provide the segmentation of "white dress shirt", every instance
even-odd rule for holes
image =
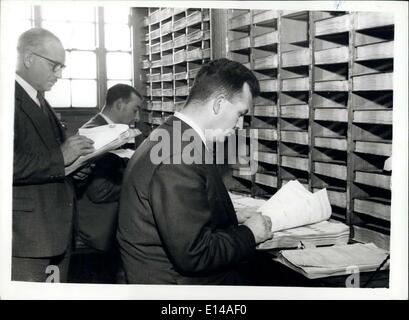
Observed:
[[[174,115],[176,117],[183,121],[191,127],[199,136],[203,142],[206,148],[208,149],[206,142],[206,139],[203,130],[191,119],[185,115],[179,112],[175,112]]]
[[[16,80],[18,84],[22,87],[34,102],[41,108],[41,105],[37,97],[37,90],[35,89],[26,81],[20,76],[17,73],[16,76]]]

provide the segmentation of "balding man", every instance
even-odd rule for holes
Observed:
[[[68,273],[69,255],[72,240],[73,214],[75,206],[72,179],[65,176],[64,169],[79,157],[93,151],[93,141],[78,135],[67,139],[60,122],[50,106],[44,98],[44,92],[49,91],[61,76],[65,61],[65,51],[60,40],[53,33],[41,28],[34,28],[25,32],[19,37],[17,49],[18,55],[15,90],[14,160],[13,175],[13,230],[12,253],[12,280],[43,282],[49,280],[66,282]]]

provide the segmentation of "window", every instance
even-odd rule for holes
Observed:
[[[69,5],[63,4],[31,7],[27,12],[23,12],[21,18],[21,33],[33,26],[40,26],[51,31],[59,37],[66,51],[66,67],[63,72],[62,77],[46,95],[47,99],[54,108],[94,108],[103,105],[107,88],[117,83],[133,84],[133,74],[131,30],[129,22],[130,8],[124,7],[92,7],[70,3]]]

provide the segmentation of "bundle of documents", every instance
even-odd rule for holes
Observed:
[[[272,222],[272,232],[280,231],[323,221],[328,220],[330,217],[332,212],[326,189],[323,189],[313,193],[307,190],[301,183],[296,180],[290,181],[281,188],[257,210],[270,218]]]
[[[306,248],[318,246],[339,245],[348,244],[350,231],[348,226],[342,223],[333,221],[324,221],[317,223],[286,230],[274,232],[273,238],[261,243],[256,247],[259,249],[266,250],[278,248]]]
[[[378,248],[374,243],[356,243],[356,244],[306,249],[300,250],[282,250],[275,260],[300,273],[310,279],[322,278],[325,277],[351,274],[352,270],[362,272],[366,272],[375,271],[385,260],[389,253],[385,250]],[[382,266],[381,270],[389,269],[389,261]]]
[[[252,210],[263,214],[270,217],[272,224],[273,238],[266,241],[258,245],[257,249],[266,250],[280,248],[290,248],[347,244],[349,240],[349,227],[342,223],[328,220],[331,214],[331,209],[326,190],[325,189],[312,193],[305,189],[296,179],[285,184],[281,189],[268,200],[257,199],[235,194],[230,194],[233,204],[237,212],[244,210]]]
[[[75,171],[84,165],[91,160],[97,158],[97,157],[106,153],[112,151],[129,142],[129,140],[135,137],[134,130],[130,129],[128,125],[122,124],[110,124],[91,128],[80,128],[78,133],[94,141],[94,152],[85,156],[80,157],[69,166],[65,168],[65,175],[68,175]]]

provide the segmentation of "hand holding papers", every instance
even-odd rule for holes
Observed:
[[[329,202],[326,188],[314,193],[312,193],[307,190],[296,180],[292,180],[285,185],[279,190],[257,210],[265,215],[270,217],[272,222],[272,232],[298,227],[327,220],[330,218],[331,212],[331,207]]]
[[[137,135],[140,130],[130,129],[128,125],[120,124],[110,124],[92,128],[83,128],[79,129],[79,134],[88,138],[94,141],[94,147],[95,151],[85,156],[81,156],[69,166],[65,168],[65,174],[68,175],[80,168],[90,160],[95,158],[105,153],[116,149],[126,143]]]

